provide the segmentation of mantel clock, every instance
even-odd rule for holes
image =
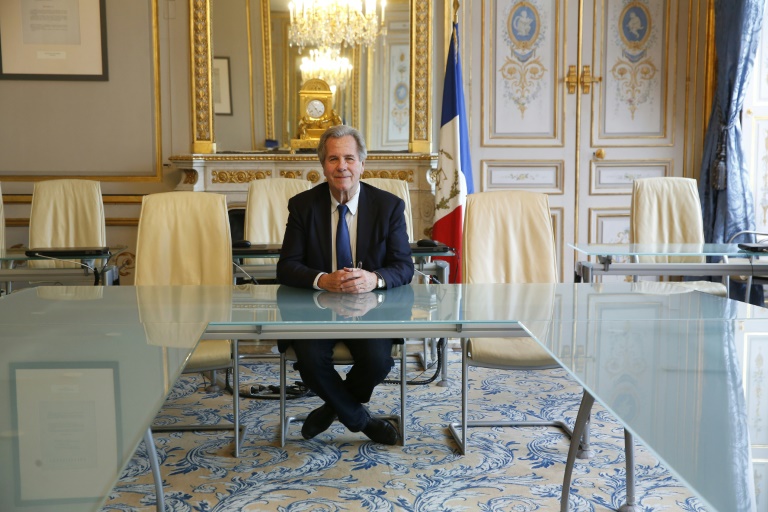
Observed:
[[[291,139],[291,152],[306,148],[312,149],[317,148],[320,136],[329,127],[342,124],[341,118],[332,108],[332,99],[333,94],[328,84],[320,79],[309,79],[304,83],[299,92],[299,107],[300,117],[298,123],[298,129],[297,138]]]

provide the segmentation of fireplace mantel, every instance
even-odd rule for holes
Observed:
[[[254,180],[279,177],[306,180],[316,184],[324,180],[322,168],[315,153],[295,154],[272,152],[244,152],[240,153],[194,154],[172,156],[168,158],[181,176],[175,190],[203,191],[227,194],[230,206],[245,205],[249,183]],[[437,162],[437,155],[425,153],[370,152],[366,160],[363,178],[377,177],[403,180],[409,184],[415,238],[430,237],[434,208],[434,186],[430,175]]]

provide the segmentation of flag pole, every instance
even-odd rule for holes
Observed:
[[[454,257],[434,257],[434,259],[448,261],[450,265],[450,282],[461,283],[463,223],[466,197],[474,191],[472,175],[466,107],[464,101],[463,84],[459,52],[458,16],[460,4],[459,0],[453,0],[453,23],[451,39],[448,47],[441,113],[441,122],[438,159],[435,176],[435,208],[432,234],[432,238],[454,248]]]

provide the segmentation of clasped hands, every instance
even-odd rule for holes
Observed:
[[[329,292],[346,293],[357,293],[355,294],[370,292],[376,288],[378,278],[376,274],[360,268],[344,268],[331,273],[321,275],[317,283],[319,287]]]

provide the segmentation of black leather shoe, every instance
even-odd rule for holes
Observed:
[[[365,435],[373,441],[381,444],[390,445],[397,445],[399,438],[399,434],[396,428],[388,421],[371,416],[362,431]]]
[[[335,411],[329,406],[325,404],[320,407],[310,412],[302,426],[301,432],[304,439],[309,440],[328,429],[337,417]]]

